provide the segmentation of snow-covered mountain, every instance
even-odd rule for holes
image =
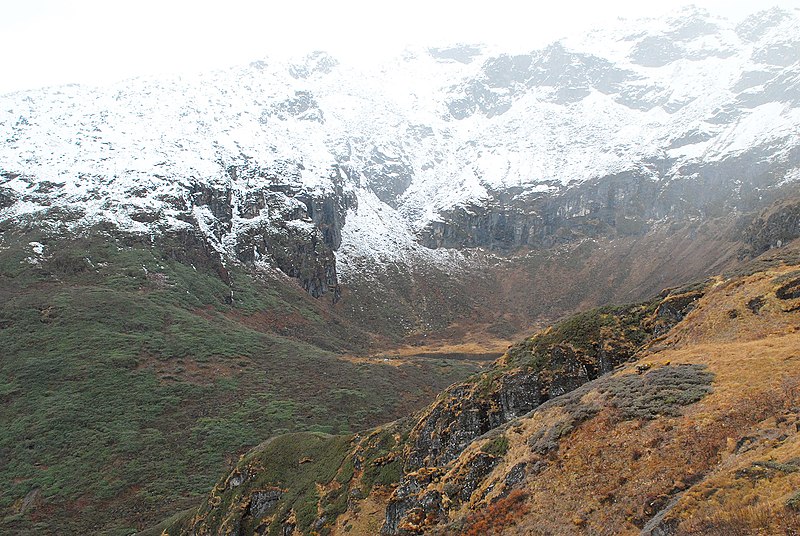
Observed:
[[[67,86],[0,95],[0,221],[40,221],[59,229],[78,233],[108,222],[127,232],[155,235],[180,230],[196,230],[225,258],[277,268],[298,279],[316,297],[337,286],[339,277],[385,262],[459,262],[458,248],[473,247],[501,249],[552,244],[564,239],[565,222],[576,223],[579,236],[599,232],[635,232],[664,218],[703,215],[712,205],[736,209],[738,201],[800,180],[800,16],[772,8],[736,24],[692,8],[665,19],[629,21],[524,54],[506,54],[477,45],[412,51],[376,67],[350,67],[320,51],[290,65],[266,60],[223,71],[190,76],[130,80],[108,87]]]

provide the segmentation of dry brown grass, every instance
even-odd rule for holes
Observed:
[[[358,506],[350,509],[337,519],[333,533],[338,535],[349,534],[354,536],[363,535],[378,535],[384,520],[385,512],[391,492],[379,486],[363,500],[358,501]]]
[[[439,341],[431,341],[425,344],[409,344],[397,346],[375,352],[369,355],[344,355],[339,358],[352,363],[363,364],[386,364],[394,366],[417,364],[427,359],[446,359],[472,361],[487,364],[499,357],[506,351],[510,343],[507,339],[485,338],[481,340],[465,341],[455,343]]]
[[[800,514],[790,511],[783,507],[769,504],[761,504],[731,511],[720,512],[708,517],[689,521],[677,531],[676,536],[777,536],[781,535],[790,536],[797,536],[800,532]]]
[[[486,536],[500,534],[505,528],[515,525],[528,511],[528,507],[525,502],[526,494],[520,490],[514,490],[508,496],[498,500],[491,505],[468,516],[466,520],[466,526],[460,534],[464,536]]]
[[[800,313],[785,311],[798,304],[775,298],[775,278],[793,268],[779,268],[768,274],[755,274],[739,281],[719,282],[681,326],[668,336],[660,350],[641,359],[656,367],[666,362],[704,364],[715,375],[714,392],[686,410],[681,417],[664,417],[651,421],[625,421],[612,409],[604,410],[564,438],[556,451],[542,458],[546,469],[525,483],[530,511],[509,533],[595,534],[638,534],[645,523],[681,492],[682,498],[668,515],[685,533],[738,534],[724,530],[742,530],[741,534],[794,534],[798,516],[784,512],[783,505],[800,487],[800,472],[776,475],[755,483],[735,478],[736,471],[759,460],[786,461],[800,456],[800,417],[791,411],[800,405]],[[511,448],[504,462],[486,482],[499,482],[514,463],[535,458],[511,433]],[[536,416],[518,425],[524,438],[545,424]],[[765,302],[757,315],[746,308],[747,302],[761,296]],[[777,512],[786,522],[767,524],[768,514]],[[735,448],[747,437],[753,437],[750,447]],[[733,318],[727,312],[736,308],[742,313]]]

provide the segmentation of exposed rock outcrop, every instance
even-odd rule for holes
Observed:
[[[786,202],[769,209],[751,223],[745,231],[746,241],[748,247],[746,253],[750,256],[756,256],[772,248],[782,247],[800,236],[800,202]]]
[[[522,187],[490,192],[490,199],[480,204],[470,204],[445,212],[440,220],[431,222],[420,233],[421,243],[432,248],[462,248],[479,247],[507,252],[521,247],[544,248],[588,238],[641,236],[662,223],[697,221],[738,213],[745,214],[765,206],[772,200],[780,199],[782,192],[769,189],[775,178],[800,165],[800,149],[793,151],[780,161],[770,160],[767,148],[714,163],[685,165],[680,171],[681,179],[664,181],[662,177],[676,162],[669,160],[653,160],[640,169],[603,177],[568,188],[560,187],[549,193],[527,193]],[[755,256],[764,251],[763,240],[779,240],[798,233],[795,208],[787,207],[782,214],[785,223],[778,224],[778,215],[768,224],[770,230],[749,232]]]
[[[11,207],[18,200],[18,195],[13,191],[9,189],[5,188],[0,188],[0,209]]]
[[[316,298],[332,292],[334,301],[340,296],[334,251],[339,247],[347,210],[356,204],[355,196],[344,188],[340,174],[332,192],[309,192],[291,179],[298,171],[290,165],[285,171],[289,178],[277,175],[273,171],[232,166],[227,170],[232,185],[220,187],[194,183],[188,192],[189,206],[206,209],[207,213],[193,211],[194,220],[218,243],[217,249],[232,252],[235,259],[246,264],[265,263],[298,280],[301,286]],[[235,189],[232,184],[239,182]]]

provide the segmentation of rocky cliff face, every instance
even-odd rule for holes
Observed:
[[[198,183],[193,184],[188,192],[189,210],[198,224],[208,229],[219,250],[232,252],[235,259],[250,266],[273,266],[289,276],[298,279],[302,287],[316,298],[332,291],[334,300],[338,299],[339,291],[334,251],[341,244],[341,231],[347,210],[356,206],[355,196],[344,192],[340,178],[335,182],[333,192],[318,194],[307,192],[276,176],[265,175],[261,171],[231,167],[228,171],[232,183],[245,181],[245,189],[213,189]]]
[[[744,213],[768,206],[771,201],[795,194],[796,188],[792,184],[777,188],[773,177],[786,175],[800,165],[800,150],[794,149],[787,154],[785,161],[776,162],[770,158],[771,151],[764,149],[733,157],[721,162],[683,165],[674,160],[652,161],[640,169],[612,175],[589,181],[557,193],[529,194],[513,189],[490,192],[490,199],[481,204],[466,205],[445,213],[440,221],[431,222],[420,233],[421,243],[434,248],[451,248],[478,247],[501,251],[510,251],[520,248],[544,248],[578,241],[587,238],[609,238],[645,235],[656,225],[666,222],[698,221],[731,213]],[[660,179],[668,170],[680,169],[680,176],[668,181]],[[788,243],[788,228],[782,243]]]
[[[800,237],[800,204],[791,200],[787,200],[770,207],[746,228],[746,241],[748,245],[746,253],[752,256],[760,254],[772,248],[779,248]]]

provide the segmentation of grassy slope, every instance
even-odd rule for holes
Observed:
[[[490,526],[505,534],[637,534],[658,513],[675,534],[796,534],[800,526],[796,496],[800,493],[800,367],[799,299],[779,299],[775,291],[790,280],[800,285],[800,271],[790,265],[718,282],[683,322],[637,361],[659,371],[682,366],[699,366],[713,374],[712,392],[678,413],[666,409],[667,404],[690,387],[656,398],[656,406],[644,404],[636,396],[610,397],[602,379],[574,400],[575,408],[556,403],[512,424],[504,434],[510,445],[501,462],[460,511],[465,521],[452,524],[448,531],[473,535]],[[498,498],[509,491],[502,483],[513,467],[525,463],[530,475],[517,487],[524,495],[521,505],[507,517],[499,516]],[[551,449],[537,449],[540,433],[562,423],[565,410],[585,414],[588,407],[590,416],[556,437]],[[625,383],[630,394],[635,364],[618,372],[611,380]],[[482,446],[475,444],[462,455],[460,464],[474,456]]]
[[[199,508],[181,513],[146,531],[142,536],[149,536],[165,533],[173,535],[190,533],[199,535],[229,533],[278,535],[295,528],[302,534],[330,534],[337,519],[357,501],[358,509],[376,495],[383,495],[402,478],[402,452],[413,420],[406,417],[361,434],[333,435],[314,433],[295,433],[272,438],[243,456],[231,473],[218,482]],[[275,500],[271,507],[252,512],[265,492],[272,493]],[[372,520],[370,529],[355,534],[377,534],[381,524]]]
[[[196,501],[240,454],[275,433],[298,431],[338,433],[361,429],[403,414],[446,385],[476,369],[473,363],[436,359],[396,367],[374,362],[356,363],[339,359],[338,351],[363,349],[366,336],[337,321],[325,303],[314,302],[282,280],[255,277],[241,269],[229,269],[230,287],[202,252],[177,260],[172,252],[184,246],[179,243],[159,243],[102,235],[73,241],[49,239],[38,234],[13,235],[6,231],[0,243],[0,441],[0,492],[1,532],[40,534],[100,532],[120,535],[149,524]],[[29,241],[44,242],[45,253],[37,263]]]

